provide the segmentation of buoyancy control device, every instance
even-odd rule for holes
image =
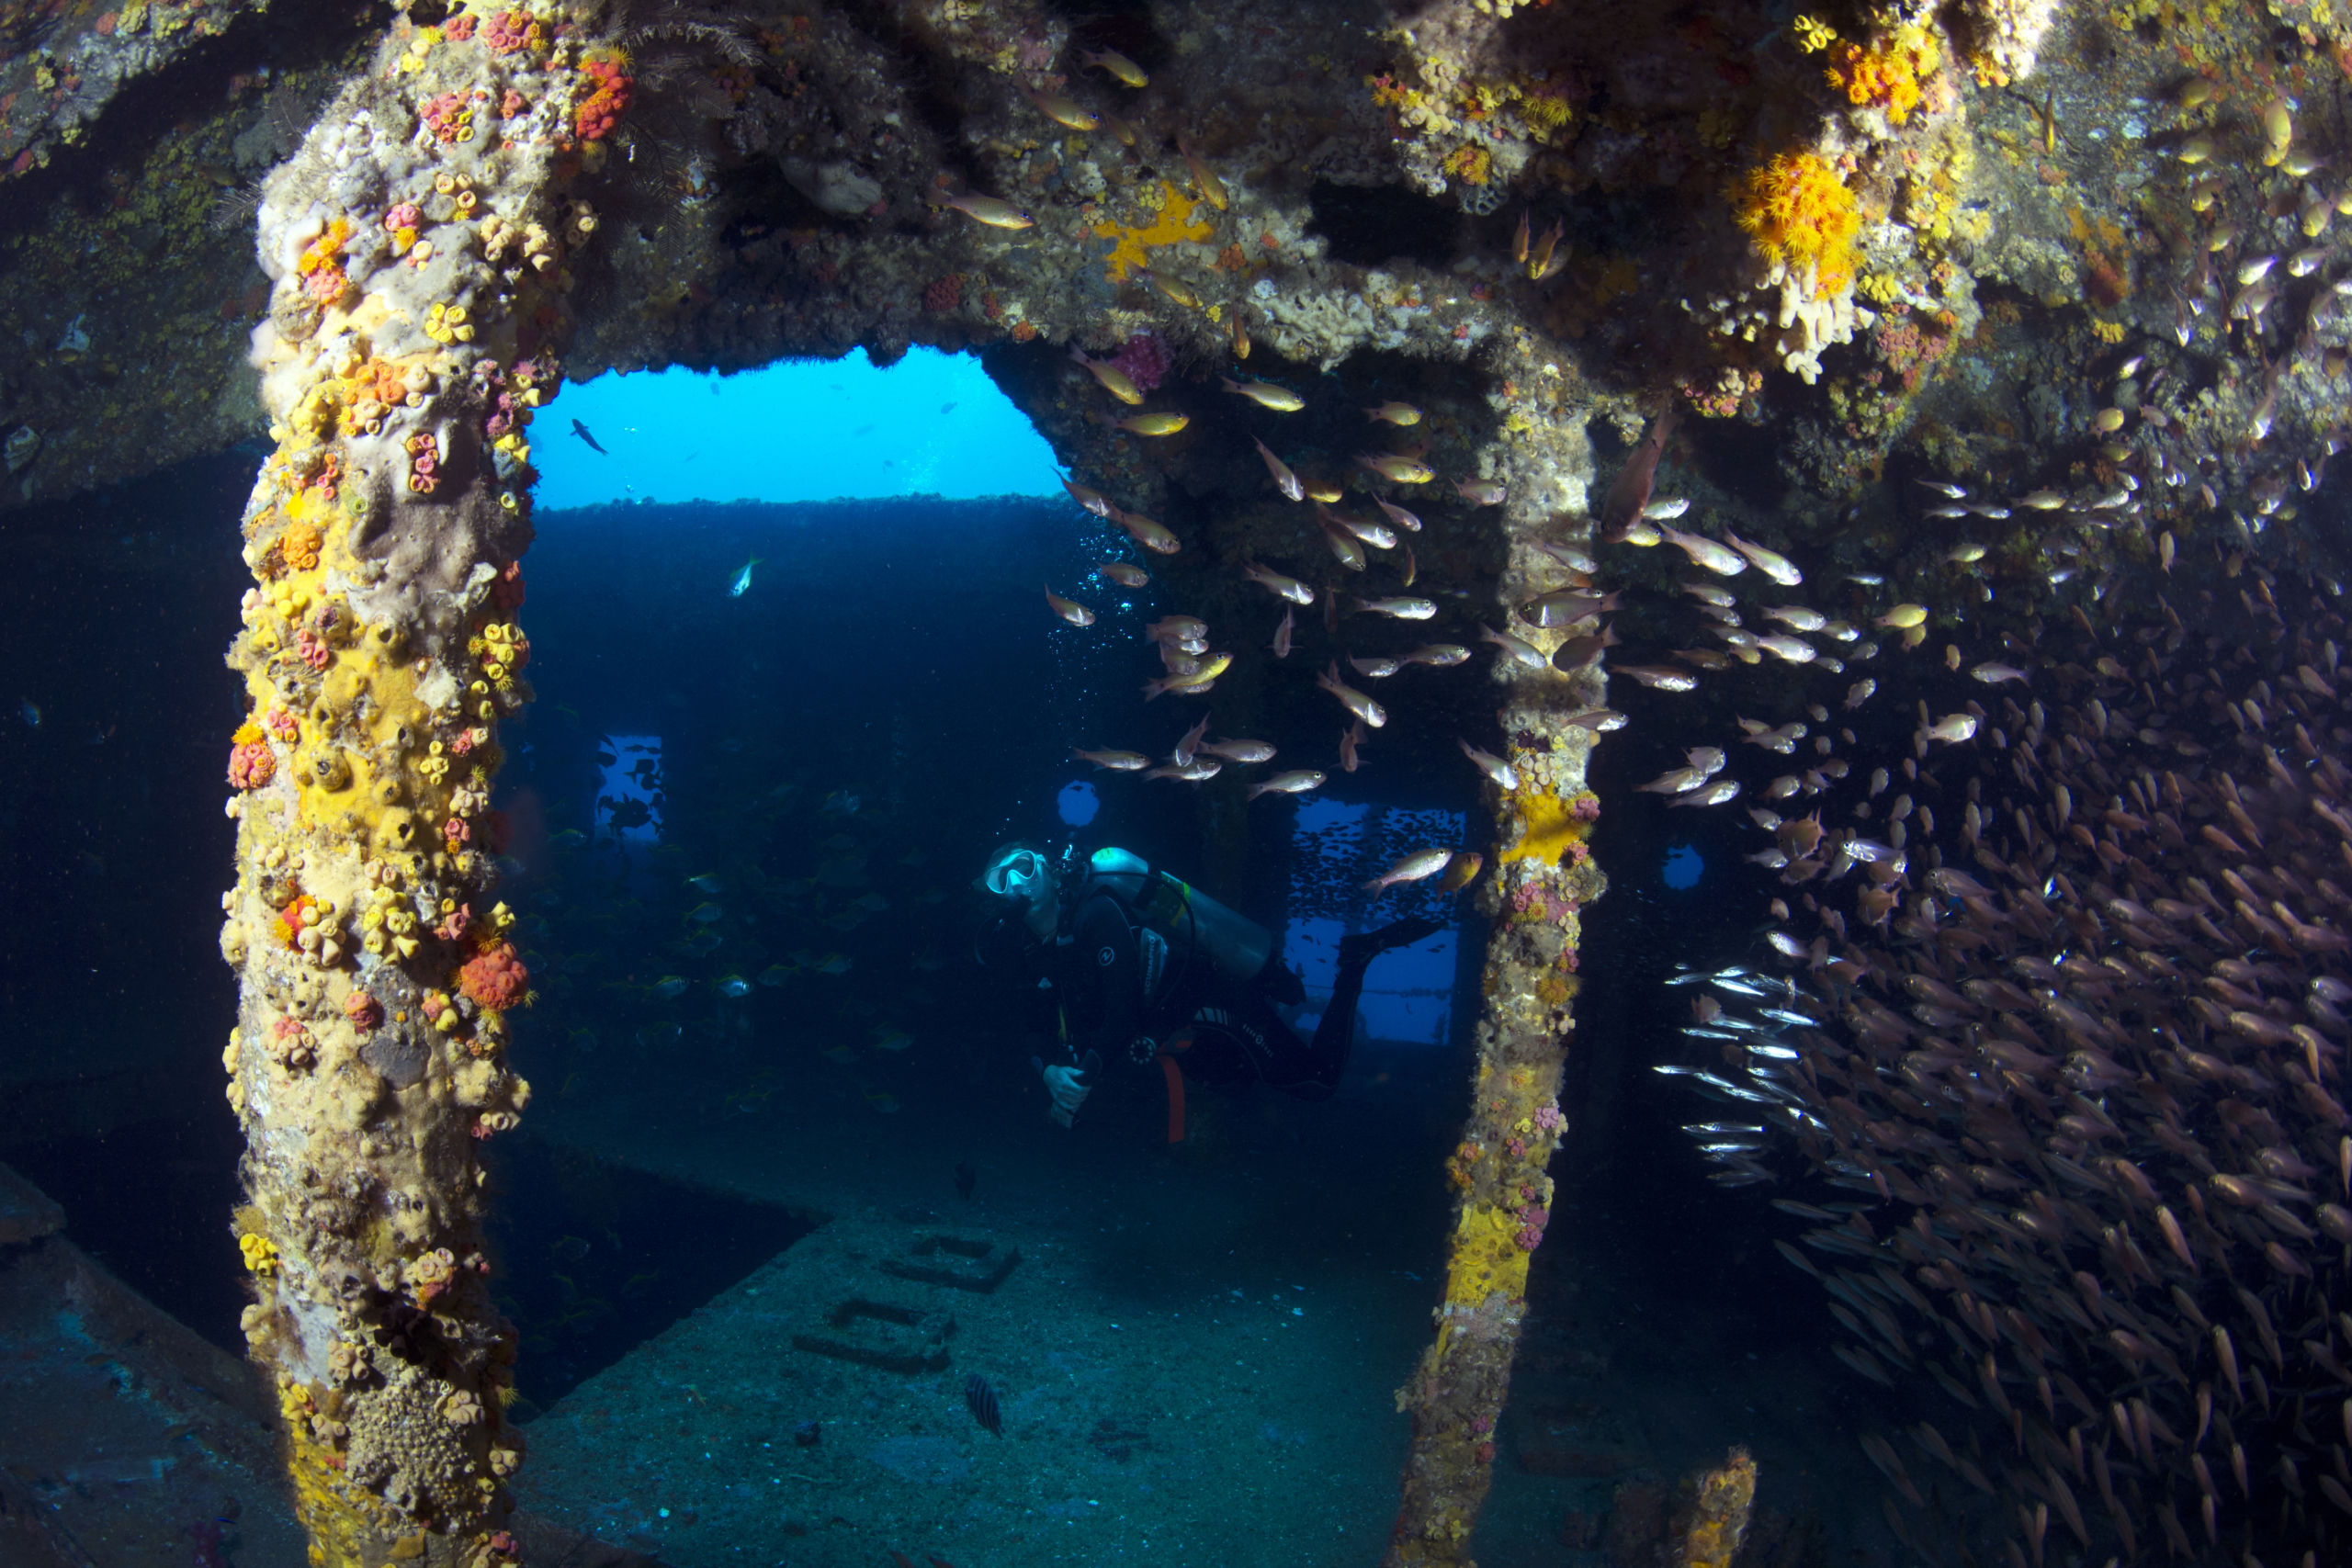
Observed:
[[[1138,922],[1156,933],[1167,943],[1170,956],[1181,965],[1206,964],[1234,982],[1248,983],[1263,972],[1273,953],[1272,932],[1123,848],[1106,847],[1094,851],[1087,861],[1090,886],[1112,893]]]

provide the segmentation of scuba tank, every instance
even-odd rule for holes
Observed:
[[[1122,848],[1107,847],[1094,851],[1086,862],[1090,883],[1115,896],[1136,919],[1160,936],[1184,963],[1204,962],[1232,981],[1248,983],[1265,970],[1273,953],[1273,935],[1263,927]]]

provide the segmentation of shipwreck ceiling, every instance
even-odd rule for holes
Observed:
[[[577,195],[600,215],[596,242],[566,257],[569,376],[671,362],[725,369],[865,344],[885,360],[913,342],[976,350],[1082,475],[1118,481],[1139,512],[1296,533],[1244,441],[1259,411],[1216,389],[1246,339],[1251,374],[1319,388],[1283,432],[1295,469],[1341,483],[1365,437],[1355,409],[1399,399],[1433,411],[1414,441],[1436,470],[1511,478],[1541,511],[1581,508],[1589,427],[1611,462],[1654,407],[1690,413],[1668,456],[1769,535],[1899,563],[1977,541],[2009,573],[2045,576],[2082,556],[2148,558],[2167,524],[2182,545],[2294,513],[2336,427],[2343,363],[2332,250],[2343,74],[2324,6],[2210,16],[2174,7],[1830,7],[1792,22],[1770,8],[1170,5],[1068,10],[934,4],[646,8],[609,18],[627,61],[628,113],[577,145]],[[438,9],[131,6],[14,15],[1,30],[0,414],[13,443],[0,505],[58,497],[266,431],[247,353],[270,300],[252,231],[263,186],[389,28],[428,77],[454,49]],[[1144,438],[1089,420],[1104,400],[1066,353],[1131,345],[1191,421],[1175,437]],[[1942,519],[1916,479],[1942,477],[2014,496],[2055,489],[2078,510]],[[2087,506],[2130,472],[2155,481],[2120,533]],[[941,203],[972,192],[1023,209],[1032,227],[995,228]],[[1144,88],[1084,62],[1102,49],[1136,62]]]

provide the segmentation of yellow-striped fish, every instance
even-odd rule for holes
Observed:
[[[1035,220],[1027,211],[1007,201],[986,196],[967,193],[957,197],[933,199],[931,205],[957,210],[987,226],[1017,231],[1034,227]]]
[[[1062,125],[1081,131],[1092,131],[1101,126],[1102,118],[1065,96],[1049,90],[1024,89],[1024,93],[1042,114]]]
[[[1214,172],[1192,151],[1184,139],[1180,135],[1177,140],[1179,151],[1186,162],[1197,186],[1205,199],[1220,212],[1227,209],[1228,200],[1226,189]]]
[[[1080,51],[1080,58],[1084,65],[1102,69],[1130,88],[1140,89],[1148,85],[1148,76],[1135,62],[1114,51]]]
[[[1238,382],[1229,378],[1220,377],[1224,389],[1248,398],[1261,406],[1275,412],[1297,412],[1306,406],[1304,400],[1288,389],[1261,381]]]
[[[1153,412],[1106,422],[1137,435],[1154,437],[1171,435],[1186,428],[1189,423],[1189,416],[1179,412]]]
[[[1433,477],[1433,470],[1415,459],[1394,454],[1359,454],[1355,459],[1357,463],[1371,471],[1396,482],[1416,484],[1429,482]]]

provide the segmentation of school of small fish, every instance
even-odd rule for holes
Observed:
[[[1778,1248],[1826,1292],[1845,1365],[1889,1389],[1917,1388],[1922,1372],[1955,1403],[1956,1438],[1923,1418],[1909,1432],[1920,1453],[2020,1525],[2011,1560],[2081,1552],[2080,1561],[2228,1561],[2313,1562],[2303,1543],[2341,1537],[2352,1477],[2352,1116],[2343,1088],[2352,1002],[2352,737],[2345,708],[2346,626],[2332,583],[2255,573],[2234,596],[2206,591],[2199,619],[2096,627],[2078,611],[2036,639],[2035,672],[1988,660],[1966,674],[2003,696],[1939,717],[1921,704],[1909,756],[1832,771],[1826,747],[1776,800],[1801,796],[1805,815],[1750,807],[1770,844],[1754,858],[1786,886],[1755,964],[1676,976],[1690,991],[1690,1059],[1656,1066],[1724,1109],[1684,1128],[1724,1186],[1781,1186],[1770,1206],[1806,1227]],[[1930,1485],[1883,1436],[1863,1447],[1899,1494],[1920,1507]],[[1747,721],[1748,740],[1770,751],[1808,735]]]
[[[1376,517],[1335,510],[1345,493],[1337,483],[1305,479],[1260,436],[1250,440],[1274,492],[1292,502],[1311,503],[1317,528],[1338,570],[1367,573],[1375,553],[1393,558],[1398,592],[1346,593],[1248,558],[1238,575],[1283,603],[1285,608],[1262,646],[1278,660],[1289,657],[1299,608],[1320,607],[1327,630],[1337,631],[1342,615],[1407,623],[1430,621],[1441,613],[1437,599],[1412,592],[1419,570],[1408,536],[1424,531],[1422,518],[1395,500],[1375,494]],[[1274,760],[1278,747],[1263,740],[1205,741],[1206,716],[1163,757],[1134,750],[1073,748],[1072,756],[1102,770],[1193,784]],[[1211,627],[1197,615],[1167,615],[1142,628],[1160,671],[1142,687],[1146,703],[1165,694],[1206,698],[1236,656],[1212,646]],[[1332,696],[1347,718],[1328,766],[1291,768],[1250,785],[1245,798],[1305,794],[1323,786],[1331,772],[1357,772],[1366,732],[1388,722],[1384,705],[1345,678],[1335,659],[1314,682]],[[1136,545],[1163,555],[1178,554],[1182,543],[1160,524],[1125,511],[1102,491],[1066,478],[1063,487],[1081,510],[1125,530]],[[1385,682],[1412,665],[1444,670],[1467,663],[1472,650],[1453,643],[1424,643],[1400,654],[1344,655],[1352,679]],[[1457,849],[1418,851],[1365,886],[1374,891],[1445,874],[1448,892],[1468,884],[1482,859]],[[1428,485],[1436,473],[1410,453],[1365,452],[1353,459],[1366,473],[1397,486]],[[1307,407],[1304,396],[1280,384],[1221,377],[1221,389],[1273,414],[1293,413]],[[1139,406],[1144,395],[1118,367],[1072,344],[1069,356],[1117,402]],[[1090,416],[1140,434],[1174,434],[1190,420],[1173,412],[1119,419],[1099,413]],[[1464,475],[1453,483],[1461,502],[1474,508],[1501,504],[1509,491],[1501,481]],[[1074,628],[1091,628],[1098,619],[1093,608],[1046,586],[1044,596],[1053,615]],[[1510,764],[1464,741],[1461,747],[1475,768],[1506,792],[1518,786]],[[1403,429],[1420,423],[1421,410],[1394,400],[1364,410],[1369,422]],[[1098,568],[1106,580],[1126,590],[1146,586],[1151,575],[1134,563],[1114,560]],[[1521,640],[1487,631],[1508,656],[1541,667],[1545,658]],[[1555,619],[1579,608],[1572,594],[1549,608]],[[1041,103],[1040,109],[1068,125],[1076,122]],[[1238,356],[1246,357],[1246,340],[1237,338]],[[1195,177],[1207,173],[1194,159]]]

